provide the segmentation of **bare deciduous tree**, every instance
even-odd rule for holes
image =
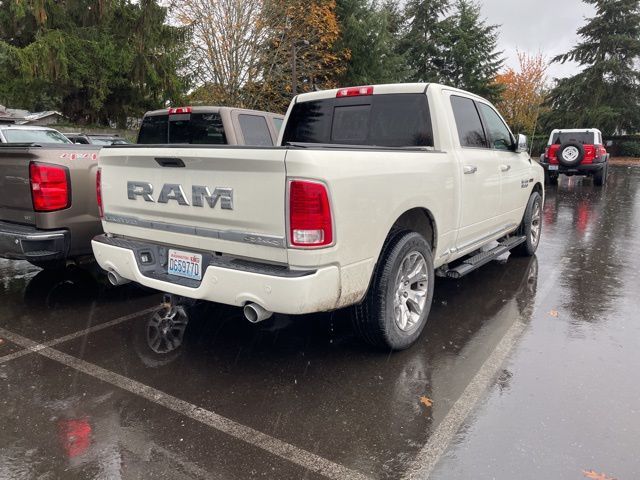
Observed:
[[[206,85],[210,90],[207,95],[208,100],[235,106],[244,106],[247,100],[243,98],[243,86],[260,75],[260,62],[262,58],[262,48],[268,35],[268,30],[263,17],[264,0],[183,0],[174,2],[173,9],[175,17],[180,24],[189,26],[192,32],[193,64],[193,72],[196,82],[201,85]]]

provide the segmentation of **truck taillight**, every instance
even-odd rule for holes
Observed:
[[[170,108],[168,109],[168,113],[169,115],[180,114],[188,114],[192,113],[192,107],[188,106],[190,107],[176,107]]]
[[[292,180],[289,187],[289,225],[290,245],[294,247],[321,247],[331,245],[333,241],[333,231],[331,210],[327,188],[324,184],[318,182],[301,180]]]
[[[104,213],[102,200],[101,183],[101,170],[102,169],[98,168],[96,174],[96,186],[97,204],[98,208],[99,216],[101,219],[104,217]]]
[[[32,162],[29,167],[33,207],[36,212],[48,212],[60,210],[68,208],[71,203],[71,195],[69,171],[66,167],[54,165]]]
[[[360,87],[351,87],[347,88],[339,89],[336,94],[336,98],[346,97],[363,96],[368,96],[373,95],[373,86],[362,86]]]

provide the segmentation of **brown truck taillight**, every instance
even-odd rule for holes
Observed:
[[[333,244],[333,227],[331,209],[327,187],[323,184],[318,182],[302,180],[292,180],[289,186],[289,237],[290,245],[294,247],[323,247]]]
[[[170,115],[183,114],[188,114],[192,113],[192,107],[188,106],[190,107],[179,107],[169,108],[168,110],[168,114]]]
[[[104,213],[102,200],[101,185],[101,170],[102,169],[98,168],[96,174],[96,186],[97,204],[98,208],[99,216],[101,219],[104,217]]]
[[[29,167],[33,207],[35,212],[50,212],[69,208],[71,203],[71,194],[69,170],[63,166],[32,162]]]
[[[373,86],[362,86],[358,87],[351,87],[339,89],[336,94],[336,98],[348,97],[361,96],[368,96],[373,95],[373,90],[374,90]]]

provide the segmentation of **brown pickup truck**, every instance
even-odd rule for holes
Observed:
[[[77,262],[92,258],[91,239],[102,232],[96,197],[96,171],[100,145],[82,145],[74,144],[57,131],[50,128],[7,125],[0,125],[0,258],[26,260],[39,267],[47,269],[61,268],[70,261]],[[148,143],[254,145],[268,146],[276,143],[282,117],[271,113],[220,107],[206,107],[202,106],[167,109],[146,113],[138,139],[138,143]]]
[[[98,213],[95,192],[95,177],[100,146],[67,144],[33,144],[0,144],[0,257],[12,259],[24,259],[41,268],[58,268],[65,265],[67,258],[78,258],[91,255],[90,239],[101,232],[101,226],[97,219]]]

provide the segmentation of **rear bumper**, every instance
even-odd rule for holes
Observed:
[[[329,266],[313,270],[291,270],[285,267],[254,263],[227,257],[215,257],[202,251],[204,273],[201,282],[167,275],[166,270],[167,247],[136,241],[99,235],[92,240],[92,247],[98,264],[106,271],[113,271],[125,278],[154,289],[193,299],[210,301],[229,305],[240,306],[253,302],[272,312],[287,314],[302,314],[333,310],[337,306],[340,294],[340,272],[338,266]],[[142,255],[152,259],[147,265],[142,264]]]
[[[606,166],[606,162],[602,163],[585,164],[581,164],[574,167],[567,167],[563,165],[559,164],[550,164],[546,162],[539,162],[544,169],[544,170],[550,174],[560,174],[560,173],[568,175],[586,175],[593,174],[600,171]],[[555,170],[554,167],[559,167]],[[549,168],[551,165],[552,169]]]
[[[41,230],[33,226],[22,225],[5,222],[0,222],[0,257],[9,259],[20,260],[38,261],[61,260],[66,258],[69,250],[70,242],[70,236],[68,230]]]

